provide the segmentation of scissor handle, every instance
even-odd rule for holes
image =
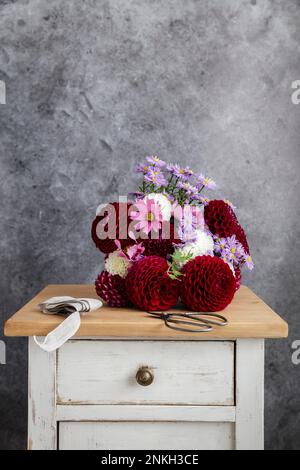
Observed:
[[[173,312],[151,311],[146,312],[161,319],[168,318],[174,316],[193,319],[197,321],[200,321],[206,324],[220,326],[224,326],[228,325],[228,321],[226,317],[220,314],[212,312]],[[208,319],[202,318],[198,318],[198,316],[204,317],[208,317]],[[219,319],[220,321],[211,319],[213,318]]]
[[[228,321],[226,317],[222,315],[210,312],[187,312],[183,314],[181,314],[188,318],[192,318],[197,319],[197,315],[204,317],[204,316],[209,317],[207,320],[205,318],[201,318],[201,322],[209,324],[219,326],[226,326],[228,325]],[[212,321],[211,317],[219,319],[222,321],[213,320]],[[200,319],[197,320],[200,321]]]
[[[208,332],[213,330],[213,327],[209,325],[206,323],[201,323],[200,324],[199,319],[196,319],[198,323],[198,325],[202,327],[203,328],[196,328],[195,327],[196,323],[194,322],[189,321],[185,320],[177,320],[166,315],[164,318],[165,325],[170,328],[179,331],[191,333],[195,333]],[[187,328],[176,326],[173,325],[189,325],[195,328],[192,329],[193,328]]]
[[[154,316],[163,320],[166,326],[172,329],[185,332],[199,333],[212,331],[214,325],[219,326],[224,326],[228,325],[228,320],[222,315],[211,312],[178,312],[170,313],[172,312],[154,311],[148,311],[148,313]],[[181,325],[179,324],[188,325],[194,327],[194,328],[187,328],[176,326],[173,325]],[[217,320],[213,320],[212,317],[219,319]],[[199,326],[201,328],[196,328],[195,327]],[[187,321],[189,320],[195,320],[193,321]],[[206,315],[207,319],[204,318]]]
[[[162,318],[166,315],[170,315],[170,313],[168,313],[161,311],[147,311],[147,313],[152,315],[158,318],[164,319]]]

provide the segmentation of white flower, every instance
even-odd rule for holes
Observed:
[[[160,207],[163,221],[169,221],[171,217],[172,208],[171,203],[168,198],[164,194],[160,193],[151,193],[146,196],[147,201],[148,200],[154,200]]]
[[[105,262],[105,268],[110,274],[114,275],[118,275],[124,279],[127,275],[130,262],[127,258],[120,256],[120,254],[118,250],[116,250],[116,251],[109,254]]]
[[[204,255],[211,251],[213,251],[214,245],[213,239],[212,237],[201,230],[196,230],[195,233],[196,239],[194,243],[197,254],[196,256],[199,256]]]
[[[214,247],[214,243],[212,237],[201,230],[195,230],[194,235],[195,237],[193,242],[186,243],[183,247],[177,249],[183,255],[191,255],[193,259],[197,256],[201,256],[212,253]]]

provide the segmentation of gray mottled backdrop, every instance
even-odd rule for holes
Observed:
[[[299,191],[300,107],[291,103],[291,82],[300,78],[300,2],[295,0],[72,0],[0,0],[0,78],[7,83],[7,104],[0,107],[1,294],[1,313],[3,321],[48,283],[90,283],[101,268],[101,257],[90,240],[90,223],[98,203],[134,189],[136,182],[132,166],[147,153],[155,152],[168,161],[179,161],[211,175],[219,184],[219,192],[237,205],[239,218],[246,228],[256,264],[256,270],[245,278],[245,282],[290,323],[290,338],[286,341],[268,341],[266,357],[266,448],[300,448],[300,368],[291,364],[291,342],[300,337],[299,286]],[[25,339],[7,339],[7,364],[0,367],[0,448],[24,448],[26,438],[27,388],[27,349]]]

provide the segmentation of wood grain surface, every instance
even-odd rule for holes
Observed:
[[[93,336],[101,338],[158,339],[173,340],[177,339],[188,340],[254,338],[283,338],[288,336],[288,324],[248,288],[243,285],[236,294],[231,304],[222,312],[229,321],[229,325],[225,327],[215,327],[213,331],[204,333],[194,333],[178,332],[166,327],[160,319],[151,317],[148,313],[132,308],[113,308],[105,306],[82,317],[81,326],[76,335],[77,337]],[[5,323],[4,331],[6,336],[45,336],[63,320],[64,316],[42,314],[37,307],[39,303],[53,296],[69,295],[76,297],[88,297],[97,298],[93,285],[49,285],[16,313]],[[174,309],[171,311],[187,311],[183,309]]]

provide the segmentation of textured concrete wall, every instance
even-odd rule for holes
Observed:
[[[7,105],[0,105],[0,123],[1,278],[1,315],[4,320],[48,283],[91,283],[101,267],[101,257],[90,240],[90,221],[99,202],[134,189],[136,184],[130,168],[145,154],[153,152],[170,161],[178,161],[208,173],[220,184],[220,194],[232,200],[239,208],[238,215],[247,230],[257,268],[244,281],[290,322],[291,333],[288,341],[270,341],[267,345],[266,383],[266,447],[271,448],[300,448],[299,410],[300,367],[291,364],[291,341],[300,337],[299,310],[299,182],[300,106],[293,105],[290,98],[292,81],[300,78],[300,0],[72,0],[0,0],[0,79],[5,80],[7,88]],[[24,448],[26,431],[27,349],[24,339],[8,339],[7,344],[7,365],[0,365],[0,448]]]

